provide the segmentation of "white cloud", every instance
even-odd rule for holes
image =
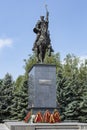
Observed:
[[[1,38],[0,41],[0,49],[7,46],[8,47],[12,46],[13,42],[14,41],[10,38]]]

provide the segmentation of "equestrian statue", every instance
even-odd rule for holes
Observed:
[[[40,20],[37,21],[39,22],[37,22],[35,27],[34,27],[33,31],[36,35],[36,37],[32,50],[33,51],[35,52],[37,58],[37,62],[39,63],[43,63],[45,58],[45,56],[46,52],[49,56],[51,56],[51,52],[55,52],[54,51],[51,45],[50,34],[48,28],[49,21],[48,16],[49,18],[49,13],[47,9],[47,5],[46,7],[46,17],[44,20],[44,16],[40,16]]]

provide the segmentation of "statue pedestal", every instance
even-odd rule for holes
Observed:
[[[34,113],[35,113],[40,110],[40,111],[44,111],[48,109],[49,110],[51,111],[55,109],[56,107],[56,67],[55,65],[47,64],[35,64],[31,69],[29,72],[29,100],[28,107],[30,111],[32,109]]]

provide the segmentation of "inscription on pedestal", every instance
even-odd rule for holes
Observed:
[[[39,80],[39,84],[44,85],[51,85],[52,84],[51,81],[52,80],[40,79]]]

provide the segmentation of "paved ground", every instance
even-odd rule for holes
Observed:
[[[0,126],[0,130],[9,130],[7,126],[6,125],[1,123]]]

